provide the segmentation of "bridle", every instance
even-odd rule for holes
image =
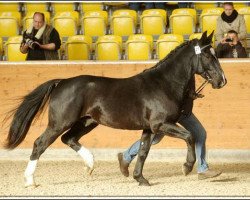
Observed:
[[[204,82],[202,84],[195,92],[197,94],[199,94],[210,81],[212,80],[209,74],[205,71],[202,73],[204,77],[206,77]],[[201,53],[202,55],[202,50],[209,46],[210,46],[210,44],[206,45],[201,48],[200,47],[198,44],[195,47],[194,45],[195,53],[197,56],[197,66],[199,66],[200,56]]]

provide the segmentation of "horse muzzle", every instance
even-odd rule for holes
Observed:
[[[220,82],[219,87],[220,88],[224,87],[227,83],[227,79],[225,78]]]
[[[209,82],[212,84],[212,88],[215,89],[219,89],[223,87],[227,84],[227,79],[226,78],[222,80],[216,84],[215,82]]]

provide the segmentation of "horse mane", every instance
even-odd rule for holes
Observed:
[[[144,72],[148,71],[153,70],[158,67],[162,65],[164,63],[168,61],[173,58],[172,56],[181,49],[185,46],[187,46],[197,40],[198,39],[191,39],[193,40],[186,41],[181,44],[174,49],[170,51],[171,52],[167,55],[166,56],[166,57],[162,59],[157,63],[156,64],[156,65],[150,68],[144,70],[143,72]]]

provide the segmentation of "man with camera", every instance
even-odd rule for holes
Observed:
[[[244,48],[239,40],[237,32],[233,30],[229,30],[225,38],[222,42],[218,44],[216,51],[217,57],[220,58],[246,58],[247,56],[247,54],[245,48]]]
[[[23,34],[23,40],[20,46],[20,51],[25,54],[28,53],[26,60],[58,60],[59,58],[58,49],[59,49],[61,45],[61,41],[59,35],[59,34],[56,29],[50,26],[45,23],[45,18],[44,14],[39,12],[35,12],[33,16],[33,26],[29,27]]]
[[[236,31],[238,35],[238,39],[245,48],[246,46],[246,42],[247,32],[244,16],[238,13],[237,10],[234,9],[234,6],[232,2],[224,2],[223,5],[224,10],[221,15],[217,18],[217,23],[215,32],[216,46],[220,43],[225,44],[226,42],[227,37],[225,37],[228,32],[228,31],[232,30]]]

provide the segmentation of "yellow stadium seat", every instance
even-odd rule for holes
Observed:
[[[34,12],[27,12],[24,18],[23,19],[23,23],[22,21],[23,27],[23,31],[28,29],[32,24],[33,22],[33,18]],[[50,12],[46,11],[41,12],[44,13],[45,17],[45,20],[47,24],[50,24]]]
[[[112,11],[119,9],[125,9],[126,6],[127,8],[127,2],[113,2],[111,1],[107,2],[109,1],[104,1],[103,3],[107,8],[108,6],[107,10],[112,10],[111,12],[112,14]]]
[[[174,49],[182,43],[184,42],[184,39],[182,35],[174,34],[162,34],[157,41],[156,46],[156,51],[158,59],[162,59],[167,55]]]
[[[0,37],[7,37],[19,35],[19,31],[20,25],[19,27],[20,21],[19,23],[20,18],[20,13],[18,12],[1,12],[0,15]],[[17,17],[18,15],[19,17]],[[16,15],[17,13],[17,16]]]
[[[69,37],[66,38],[60,37],[61,43],[61,45],[59,49],[58,48],[59,58],[61,60],[65,60],[66,59],[65,56],[65,50],[66,42]]]
[[[216,2],[211,3],[213,2],[194,2],[194,9],[196,9],[198,11],[203,11],[201,10],[206,9],[218,7],[218,3]]]
[[[108,19],[108,13],[105,11],[89,11],[85,13],[81,21],[81,28],[84,35],[88,35],[92,37],[95,36],[100,36],[105,35],[107,31]]]
[[[174,9],[171,14],[172,15],[191,15],[193,17],[195,25],[196,23],[197,25],[197,13],[195,9],[191,8],[177,8],[179,9]]]
[[[247,31],[248,34],[250,34],[250,7],[240,7],[242,8],[238,8],[237,10],[239,14],[243,15],[245,20]]]
[[[153,41],[153,36],[151,35],[140,34],[136,34],[134,35],[130,35],[127,41],[126,42],[126,48],[125,46],[126,52],[126,59],[131,60],[148,60],[152,59]]]
[[[57,12],[52,20],[52,23],[55,28],[59,33],[60,37],[67,37],[72,36],[77,34],[77,30],[79,22],[79,13],[75,11],[72,11],[68,12]]]
[[[141,24],[141,30],[142,34],[156,35],[160,35],[164,33],[165,33],[166,29],[167,21],[166,22],[167,16],[167,14],[165,10],[161,9],[147,9],[142,12],[140,26]]]
[[[3,54],[3,42],[1,36],[0,38],[0,56],[4,55]]]
[[[194,38],[200,39],[202,35],[202,33],[194,33],[189,36],[189,40],[196,39]],[[213,35],[212,42],[212,46],[215,47],[215,38]]]
[[[0,12],[0,17],[1,17],[10,18],[8,17],[14,18],[18,21],[18,25],[21,26],[21,13],[17,11],[7,11],[3,12]]]
[[[51,7],[50,5],[52,13],[56,14],[58,12],[69,12],[74,11],[76,10],[76,6],[74,2],[61,3],[55,2],[51,2]]]
[[[78,9],[82,12],[80,13],[84,13],[88,11],[100,11],[104,9],[103,3],[99,2],[92,2],[94,3],[90,2],[82,2],[80,3],[79,4],[80,8]]]
[[[202,35],[202,33],[194,33],[189,36],[189,40],[196,39],[194,38],[200,39]]]
[[[48,4],[45,2],[41,3],[43,2],[38,3],[34,2],[30,3],[32,2],[24,2],[23,5],[23,10],[25,13],[30,12],[44,12],[48,11]]]
[[[109,15],[112,16],[112,13],[116,10],[123,9],[127,9],[128,7],[127,2],[117,2],[107,1],[103,1],[104,7],[104,9],[108,11]]]
[[[248,6],[247,3],[239,2],[233,2],[234,7],[236,10],[243,7],[247,7]]]
[[[5,56],[7,61],[24,61],[26,58],[27,54],[24,54],[20,52],[20,45],[22,41],[22,36],[21,35],[17,36],[9,37],[6,43],[5,42],[5,47],[4,56]]]
[[[170,1],[172,2],[167,2],[168,5],[178,5],[178,2],[176,2]]]
[[[88,36],[82,35],[77,35],[69,37],[68,38],[65,48],[66,54],[66,59],[71,60],[89,60],[91,59],[92,43],[92,38]]]
[[[211,9],[206,9],[202,10],[202,12],[200,16],[200,26],[201,32],[208,31],[208,35],[209,34],[214,30],[215,31],[216,29],[217,19],[221,14],[223,12],[223,8],[209,8]]]
[[[17,12],[21,10],[20,8],[20,4],[18,2],[14,3],[10,2],[6,1],[8,2],[0,2],[0,12],[4,12],[11,11]]]
[[[115,10],[111,18],[111,30],[112,34],[122,36],[128,36],[136,33],[137,18],[137,14],[136,11],[127,9],[122,9],[118,10]]]
[[[122,38],[121,36],[113,35],[105,35],[99,37],[96,43],[95,55],[97,60],[120,60],[122,57]]]
[[[178,9],[174,9],[170,17],[170,32],[173,34],[189,35],[195,32],[196,24],[196,13],[195,9],[187,8],[180,8]]]

